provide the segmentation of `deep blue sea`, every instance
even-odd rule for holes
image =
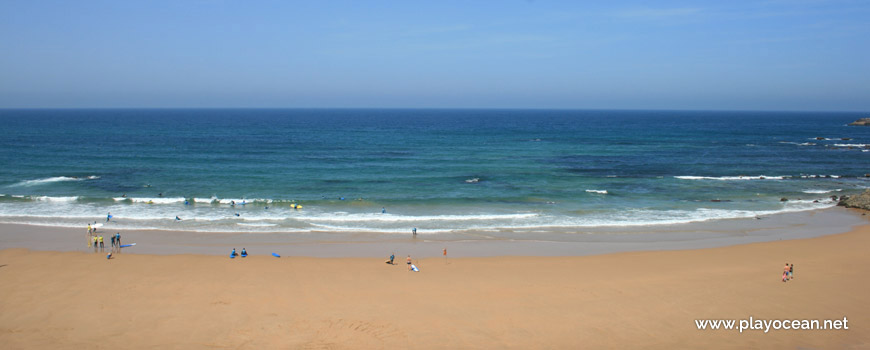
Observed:
[[[816,112],[726,112],[566,110],[376,110],[151,109],[109,110],[0,110],[0,222],[78,227],[113,216],[111,226],[129,229],[163,229],[216,232],[366,232],[407,234],[415,226],[420,234],[472,231],[530,233],[551,230],[585,231],[597,228],[684,223],[822,209],[835,205],[828,197],[870,188],[870,127],[851,127],[846,124],[867,114]]]

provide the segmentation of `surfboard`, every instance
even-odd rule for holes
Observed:
[[[243,258],[247,257],[248,254],[246,253],[242,253],[240,256]]]
[[[272,256],[280,258],[281,256],[278,254],[273,252],[272,255]]]
[[[122,248],[134,246],[137,244],[135,243],[131,243],[133,244],[129,244],[121,245],[120,248]]]
[[[416,266],[412,264],[411,267],[412,271],[417,272],[419,272],[419,270]]]

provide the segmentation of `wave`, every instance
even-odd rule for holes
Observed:
[[[818,144],[811,142],[809,142],[799,143],[799,142],[780,141],[779,143],[786,144],[791,144],[801,146],[814,146]]]
[[[800,178],[839,178],[842,176],[838,175],[800,175]]]
[[[831,146],[838,147],[844,147],[861,148],[865,148],[870,147],[870,144],[834,144]]]
[[[95,180],[101,177],[93,175],[92,176],[82,177],[74,177],[62,176],[30,180],[25,180],[9,186],[22,186],[26,187],[57,182],[76,181]]]
[[[746,180],[782,180],[792,178],[791,176],[767,176],[763,175],[753,176],[739,176],[723,176],[719,177],[697,176],[673,176],[677,179],[688,180],[716,180],[723,181]]]
[[[598,190],[588,189],[584,192],[591,193],[604,194],[608,194],[608,191],[606,190]]]
[[[277,224],[263,223],[238,223],[236,224],[240,226],[257,227],[273,227],[277,226]]]
[[[60,202],[74,202],[76,201],[81,197],[75,196],[53,197],[49,196],[38,196],[36,197],[29,197],[33,200],[37,201]]]
[[[540,216],[540,214],[534,213],[506,214],[489,214],[467,215],[433,215],[409,216],[389,214],[359,214],[335,215],[333,213],[314,216],[305,216],[293,217],[296,219],[315,222],[361,222],[365,221],[370,222],[415,222],[448,221],[474,221],[497,220],[509,220],[526,219]]]
[[[706,208],[684,209],[640,209],[620,210],[574,215],[555,213],[477,214],[465,215],[417,215],[373,214],[303,213],[290,210],[250,211],[239,217],[224,209],[197,208],[186,208],[176,214],[184,219],[181,226],[174,219],[177,210],[168,207],[144,206],[124,210],[112,205],[113,221],[107,224],[113,230],[153,229],[204,232],[292,232],[296,233],[332,231],[409,234],[411,227],[417,227],[420,233],[428,234],[448,232],[521,232],[539,230],[573,228],[594,229],[598,227],[629,227],[682,224],[715,220],[747,218],[782,213],[822,209],[835,206],[836,202],[826,199],[818,200],[794,200],[786,202],[772,202],[768,209],[747,210],[743,209]],[[82,227],[85,223],[104,218],[100,213],[111,208],[96,209],[91,205],[78,205],[50,208],[42,206],[23,210],[13,204],[0,207],[0,222],[9,223],[72,227]]]
[[[812,194],[822,194],[834,192],[839,192],[843,190],[841,189],[825,190],[821,190],[809,189],[808,190],[804,190],[802,191],[803,193]]]
[[[187,200],[182,197],[158,197],[154,198],[142,197],[114,197],[113,199],[118,202],[125,201],[133,203],[158,204],[168,204],[183,203]]]

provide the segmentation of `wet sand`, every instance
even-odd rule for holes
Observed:
[[[870,348],[870,302],[866,297],[868,288],[870,228],[866,222],[847,233],[805,239],[783,240],[704,249],[632,252],[586,256],[543,257],[523,256],[479,257],[427,256],[415,261],[421,272],[406,272],[404,251],[397,251],[397,265],[384,264],[383,258],[349,258],[273,257],[257,252],[252,257],[231,259],[224,256],[180,254],[161,256],[123,253],[108,261],[102,253],[34,251],[3,246],[0,256],[0,339],[4,349],[211,349],[215,348],[362,349],[469,349],[680,348],[727,349]],[[787,330],[755,331],[697,330],[695,319],[848,319],[849,330]],[[781,266],[787,262],[795,264],[795,279],[786,283],[780,281]]]

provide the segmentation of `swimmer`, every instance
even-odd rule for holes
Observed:
[[[238,213],[233,214],[238,217],[241,215]]]
[[[385,214],[386,212],[385,207],[382,207],[382,212],[380,213]]]
[[[179,216],[176,216],[175,219],[176,221],[180,221],[183,220],[179,218]]]

